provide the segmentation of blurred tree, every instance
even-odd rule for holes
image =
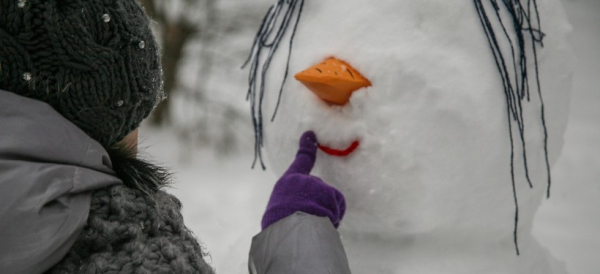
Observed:
[[[164,86],[167,96],[171,96],[178,90],[179,84],[179,76],[180,61],[185,57],[184,50],[185,46],[193,40],[199,38],[208,43],[215,36],[210,34],[209,27],[216,24],[217,18],[216,0],[139,0],[146,10],[149,15],[159,25],[155,26],[156,34],[162,45],[162,63],[164,71]],[[159,104],[155,110],[150,122],[154,125],[161,125],[169,122],[170,108],[170,100]],[[211,64],[210,59],[209,62],[203,62],[202,68],[207,75],[203,77],[209,77]],[[211,57],[203,57],[208,59]]]
[[[242,71],[240,67],[246,58],[256,32],[269,5],[274,0],[138,0],[154,20],[153,29],[162,49],[162,61],[164,72],[164,89],[170,99],[158,105],[149,121],[152,126],[167,126],[177,134],[182,151],[182,158],[192,157],[190,148],[194,146],[210,147],[220,155],[238,152],[238,148],[244,147],[251,151],[250,137],[253,134],[248,106],[243,100],[247,87],[247,71]]]

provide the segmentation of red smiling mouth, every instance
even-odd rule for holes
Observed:
[[[340,150],[334,149],[318,144],[319,149],[320,149],[327,154],[334,156],[342,157],[347,156],[353,152],[359,147],[360,143],[359,141],[354,141],[349,147],[343,150]]]

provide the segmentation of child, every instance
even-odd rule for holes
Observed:
[[[12,0],[0,2],[0,221],[0,273],[213,273],[213,269],[205,262],[202,248],[183,222],[180,201],[162,190],[170,182],[166,170],[136,158],[137,148],[137,128],[162,99],[162,72],[158,46],[150,28],[150,20],[135,0],[92,0],[88,1],[66,0]],[[266,215],[271,224],[296,212],[304,203],[288,206],[273,203]],[[344,202],[338,191],[312,179],[307,184],[327,189],[336,200],[334,209]],[[338,210],[331,218],[339,223],[344,213]],[[284,207],[292,212],[282,214],[278,207]],[[328,210],[320,210],[319,214],[329,216]]]

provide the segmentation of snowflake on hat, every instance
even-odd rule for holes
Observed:
[[[57,1],[19,0],[16,6],[12,0],[0,2],[0,89],[46,102],[93,138],[106,147],[113,145],[139,126],[142,121],[164,97],[159,48],[150,28],[149,19],[136,1],[79,1],[71,0]]]

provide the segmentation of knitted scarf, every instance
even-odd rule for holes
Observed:
[[[112,186],[92,192],[91,206],[87,223],[68,254],[56,265],[46,273],[214,273],[213,269],[203,259],[207,254],[203,250],[191,232],[185,227],[181,213],[181,204],[177,198],[160,189],[169,183],[169,174],[164,169],[130,156],[133,155],[122,148],[108,149],[115,171],[125,184]]]

